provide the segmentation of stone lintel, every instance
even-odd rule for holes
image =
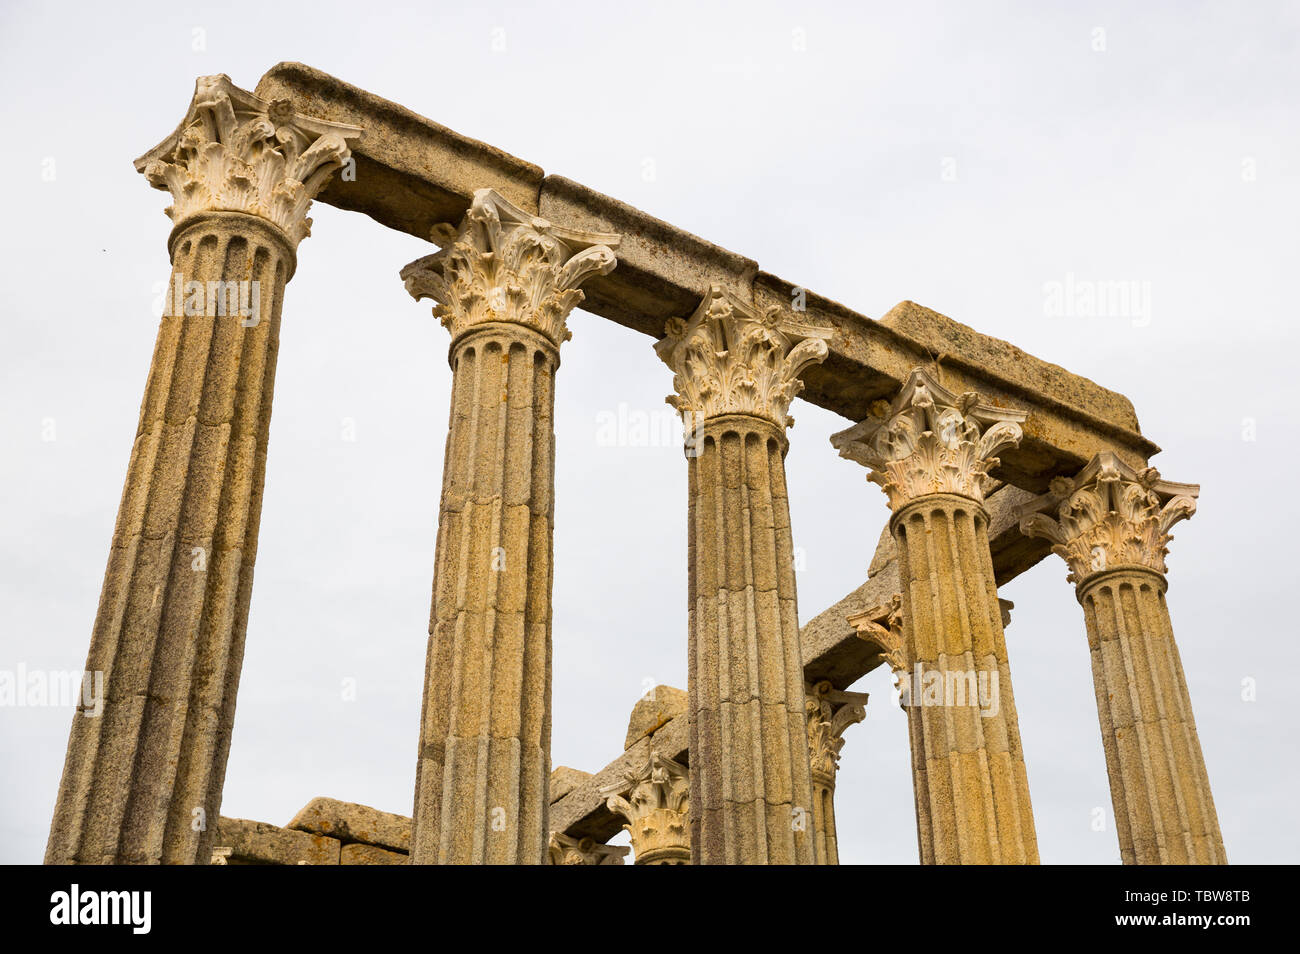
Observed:
[[[638,700],[631,713],[624,746],[625,750],[640,740],[654,735],[665,725],[674,718],[688,711],[688,692],[674,687],[659,685]]]
[[[383,811],[359,804],[343,802],[332,798],[319,797],[314,799],[298,812],[287,827],[296,831],[319,834],[347,843],[361,843],[399,852],[410,852],[411,818]]]
[[[398,105],[302,64],[281,62],[261,79],[255,93],[263,99],[287,98],[300,112],[320,119],[363,127],[366,135],[351,150],[357,162],[355,182],[333,177],[317,201],[368,214],[383,225],[429,240],[434,228],[458,224],[477,189],[490,187],[523,210],[535,211],[562,227],[622,235],[618,269],[584,282],[585,310],[651,336],[661,338],[667,319],[689,317],[714,282],[741,296],[752,293],[757,307],[780,304],[788,309],[800,285],[759,270],[756,261],[727,250],[621,202],[437,124]],[[908,300],[898,304],[878,321],[805,289],[802,322],[838,330],[825,363],[805,370],[803,398],[855,423],[868,416],[874,401],[892,400],[913,367],[924,366],[953,392],[977,391],[989,402],[1028,411],[1021,447],[1001,453],[1000,478],[1042,494],[1053,475],[1074,475],[1098,452],[1112,451],[1135,467],[1143,464],[1160,449],[1140,434],[1132,405],[1125,397]]]
[[[583,784],[586,780],[591,778],[593,774],[566,766],[558,766],[552,770],[550,777],[549,799],[552,804],[571,792]]]
[[[340,865],[402,865],[409,864],[409,854],[402,852],[397,852],[362,843],[350,843],[342,846],[340,856]]]
[[[1019,447],[1002,449],[997,477],[1041,494],[1053,475],[1070,475],[1096,454],[1109,449],[1137,468],[1161,448],[1141,435],[1133,404],[1124,396],[1030,354],[1001,339],[986,335],[910,300],[897,304],[877,321],[805,289],[805,312],[797,317],[806,323],[836,329],[827,361],[803,371],[803,399],[858,422],[880,408],[877,402],[893,402],[914,368],[923,367],[952,393],[978,392],[985,403],[1028,412]],[[798,285],[761,271],[754,284],[755,306],[790,305]]]
[[[458,223],[469,207],[475,189],[492,188],[517,207],[536,214],[543,170],[483,142],[466,137],[403,107],[301,63],[283,62],[273,67],[260,80],[254,93],[264,100],[287,99],[300,111],[318,119],[363,126],[365,147],[351,150],[356,162],[355,182],[333,177],[317,200],[346,210],[362,212],[385,226],[428,240],[435,226]]]
[[[229,848],[226,864],[295,865],[299,864],[340,865],[341,843],[337,838],[279,827],[265,823],[222,816],[219,821],[214,843],[214,851]]]
[[[542,216],[569,227],[592,231],[617,231],[622,240],[618,253],[619,267],[606,276],[595,276],[582,285],[586,296],[582,309],[657,339],[662,337],[669,318],[689,319],[714,283],[732,294],[747,300],[758,269],[757,263],[569,179],[549,174],[543,181],[539,201]]]

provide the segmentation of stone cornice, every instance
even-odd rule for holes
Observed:
[[[1052,549],[1070,566],[1067,580],[1081,587],[1092,577],[1107,570],[1136,565],[1164,575],[1166,571],[1165,557],[1172,537],[1168,531],[1176,523],[1195,514],[1199,485],[1163,481],[1155,468],[1134,469],[1112,453],[1100,453],[1073,479],[1059,477],[1053,480],[1049,492],[1029,503],[1023,510],[1019,529],[1028,536],[1045,538],[1053,544]]]
[[[955,494],[983,502],[988,472],[999,463],[996,453],[1003,448],[1016,446],[1023,434],[1019,424],[1027,418],[1025,412],[984,404],[974,392],[954,396],[922,368],[915,368],[884,416],[869,418],[830,437],[840,456],[857,462],[870,469],[868,479],[882,487],[893,511],[920,497],[938,493]]]
[[[453,341],[469,328],[488,322],[508,322],[522,325],[543,334],[558,347],[572,336],[567,326],[568,315],[585,297],[578,286],[591,275],[610,273],[617,264],[613,249],[619,244],[619,235],[568,230],[518,208],[491,189],[479,189],[454,238],[439,232],[434,238],[445,245],[442,250],[406,265],[400,273],[409,294],[417,300],[429,298],[437,302],[433,312],[452,333]]]
[[[705,420],[727,414],[744,414],[768,420],[782,430],[794,424],[788,412],[791,401],[804,387],[799,375],[804,368],[827,358],[832,330],[804,325],[784,318],[781,310],[772,306],[760,314],[753,306],[714,283],[690,319],[669,319],[664,338],[655,345],[656,354],[673,370],[675,394],[665,399],[689,421]]]
[[[174,203],[165,210],[176,226],[206,212],[241,212],[265,219],[281,231],[292,249],[310,233],[309,205],[331,176],[350,156],[349,142],[362,138],[360,127],[328,122],[296,114],[287,100],[265,101],[233,85],[227,75],[199,77],[187,114],[177,130],[134,163],[152,186],[171,192]]]

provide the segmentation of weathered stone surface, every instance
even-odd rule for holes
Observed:
[[[214,837],[214,849],[231,848],[225,864],[295,865],[299,864],[340,865],[341,841],[321,834],[283,828],[256,821],[221,817]]]
[[[368,844],[352,843],[342,845],[339,864],[346,865],[405,865],[409,863],[409,855],[403,852],[391,851]]]
[[[104,711],[99,719],[75,714],[46,854],[47,863],[210,863],[215,825],[192,822],[218,819],[245,638],[259,524],[283,293],[295,265],[295,248],[308,229],[311,198],[347,157],[347,142],[358,131],[299,116],[279,105],[263,103],[219,76],[201,78],[181,127],[136,164],[154,186],[173,192],[170,290],[182,290],[163,310],[85,670],[105,673]]]
[[[411,820],[406,817],[354,803],[349,803],[330,798],[319,797],[314,799],[296,814],[287,827],[294,830],[324,835],[346,843],[362,843],[399,852],[409,852],[411,841]]]
[[[624,746],[625,751],[641,739],[654,734],[670,720],[687,712],[688,700],[688,692],[669,686],[661,685],[655,687],[648,693],[639,698],[630,715]]]
[[[1106,453],[1091,461],[1076,478],[1055,480],[1049,493],[1027,505],[1021,527],[1026,533],[1052,540],[1054,551],[1066,561],[1085,616],[1099,717],[1122,861],[1126,864],[1226,864],[1224,845],[1166,599],[1165,559],[1172,525],[1194,514],[1200,487],[1163,481],[1152,467],[1137,471]]]
[[[871,563],[870,579],[802,626],[800,639],[805,667],[805,677],[810,683],[828,679],[836,688],[846,688],[882,663],[877,653],[861,640],[847,621],[850,617],[887,602],[900,588],[896,558],[897,552],[892,535],[881,539]],[[1034,499],[1034,495],[1011,486],[1004,486],[989,494],[984,506],[989,515],[988,533],[997,586],[1003,585],[1037,563],[1048,551],[1048,544],[1041,540],[1031,540],[1019,531],[1021,508]]]
[[[806,713],[811,775],[813,786],[813,816],[818,864],[839,865],[837,828],[834,807],[835,782],[846,728],[864,720],[868,694],[836,690],[827,680],[807,686]]]
[[[1000,462],[994,454],[1018,444],[1025,412],[1001,408],[978,401],[970,392],[958,398],[923,370],[914,368],[886,416],[870,418],[832,436],[831,442],[843,456],[869,468],[868,480],[880,485],[894,511],[919,497],[932,494],[957,494],[983,504],[986,486],[991,483],[987,472]]]
[[[669,398],[685,420],[688,469],[688,632],[691,852],[695,864],[815,864],[816,854],[811,819],[813,793],[809,770],[792,539],[784,466],[789,403],[801,388],[800,371],[827,356],[826,331],[792,321],[777,307],[756,312],[750,304],[715,285],[689,321],[674,320],[655,350],[674,372],[675,395]]]
[[[558,766],[551,772],[550,781],[550,801],[553,803],[571,792],[591,778],[593,774],[565,766]]]
[[[1094,574],[1118,566],[1140,566],[1164,575],[1171,526],[1195,514],[1199,486],[1164,481],[1153,467],[1136,470],[1111,453],[1098,454],[1074,479],[1058,478],[1052,481],[1049,493],[1027,505],[1020,529],[1027,534],[1052,541],[1053,552],[1065,559],[1069,567],[1068,582],[1082,583]]]
[[[581,280],[612,269],[618,236],[565,230],[519,209],[491,190],[479,190],[454,239],[442,251],[405,266],[401,275],[411,296],[438,301],[434,312],[451,331],[452,396],[437,541],[413,821],[412,862],[418,864],[545,864],[548,858],[551,707],[551,577],[554,471],[554,381],[569,312],[582,300]]]
[[[667,321],[689,315],[700,305],[700,296],[714,285],[748,299],[757,263],[562,176],[550,175],[542,183],[539,202],[541,215],[583,230],[618,233],[623,238],[617,271],[592,279],[583,286],[588,296],[584,309],[656,338],[662,337]]]
[[[284,62],[267,71],[254,90],[263,100],[287,99],[305,113],[335,122],[363,126],[366,136],[353,152],[357,163],[355,181],[331,181],[319,200],[344,209],[362,212],[384,225],[428,240],[436,226],[459,222],[477,189],[490,188],[524,210],[536,213],[538,193],[543,176],[542,169],[487,144],[465,137],[401,106],[300,63]]]
[[[912,674],[902,684],[909,725],[921,860],[926,864],[1037,864],[1038,850],[988,534],[988,514],[983,505],[988,471],[998,462],[994,455],[1020,441],[1022,411],[995,408],[976,394],[955,395],[921,369],[915,369],[885,416],[868,420],[831,438],[842,454],[867,466],[890,500],[901,597],[902,644],[889,646],[890,667]]]

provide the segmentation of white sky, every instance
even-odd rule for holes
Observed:
[[[198,75],[225,72],[248,90],[278,60],[300,60],[760,261],[762,267],[877,318],[908,298],[1130,396],[1166,478],[1202,484],[1200,511],[1171,545],[1169,599],[1230,861],[1297,862],[1300,836],[1288,820],[1297,787],[1295,570],[1298,497],[1276,483],[1296,467],[1295,418],[1276,403],[1295,378],[1300,8],[1294,3],[860,4],[418,4],[95,4],[86,7],[2,1],[0,39],[6,221],[0,240],[4,344],[0,354],[0,670],[82,668],[153,343],[155,285],[167,279],[165,195],[149,188],[130,163],[177,125]],[[446,331],[404,292],[396,272],[429,245],[320,204],[286,300],[257,573],[223,814],[283,824],[313,796],[326,795],[410,814],[449,385]],[[601,446],[600,413],[662,414],[671,379],[645,337],[579,312],[558,379],[554,626],[554,764],[596,771],[620,752],[628,714],[647,680],[685,687],[685,464],[678,446]],[[1118,862],[1082,616],[1055,556],[1002,590],[1017,605],[1007,638],[1043,861]],[[860,584],[887,512],[883,495],[826,442],[847,421],[798,401],[788,464],[804,621]],[[848,731],[836,801],[843,862],[917,861],[905,724],[880,670],[856,687],[874,693],[866,722]],[[0,708],[0,863],[41,861],[72,715],[67,708]],[[1134,318],[1049,316],[1044,284],[1067,279],[1150,283],[1150,313]],[[1257,701],[1243,701],[1243,679],[1257,680]],[[340,698],[347,678],[357,679],[357,701]]]

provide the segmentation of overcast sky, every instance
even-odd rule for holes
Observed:
[[[224,72],[247,90],[278,60],[300,60],[759,261],[761,267],[877,318],[908,298],[1131,397],[1165,478],[1201,484],[1200,510],[1171,544],[1169,601],[1230,862],[1298,862],[1296,673],[1296,425],[1279,400],[1295,387],[1300,133],[1300,8],[1294,3],[562,4],[546,9],[503,4],[92,4],[1,2],[0,33],[6,227],[0,234],[4,343],[0,357],[0,670],[78,670],[83,666],[157,325],[152,303],[168,274],[166,196],[149,188],[130,163],[177,126],[199,75]],[[402,289],[398,269],[431,249],[426,242],[319,204],[285,301],[257,572],[222,814],[282,824],[319,794],[410,814],[450,377],[447,332]],[[664,415],[672,378],[644,336],[576,312],[557,385],[553,763],[595,772],[620,753],[629,712],[648,682],[686,687],[686,466],[679,445],[606,446],[600,415]],[[1007,639],[1043,862],[1119,862],[1083,623],[1063,562],[1053,556],[1002,590],[1016,605]],[[799,400],[787,459],[803,621],[860,585],[887,514],[884,496],[826,440],[849,422]],[[873,693],[866,722],[848,730],[836,800],[843,862],[917,862],[905,720],[880,669],[854,687]],[[41,861],[66,747],[70,709],[0,707],[0,862]],[[1128,281],[1150,297],[1131,315],[1054,314],[1050,283]],[[356,679],[357,700],[343,701],[343,680]]]

